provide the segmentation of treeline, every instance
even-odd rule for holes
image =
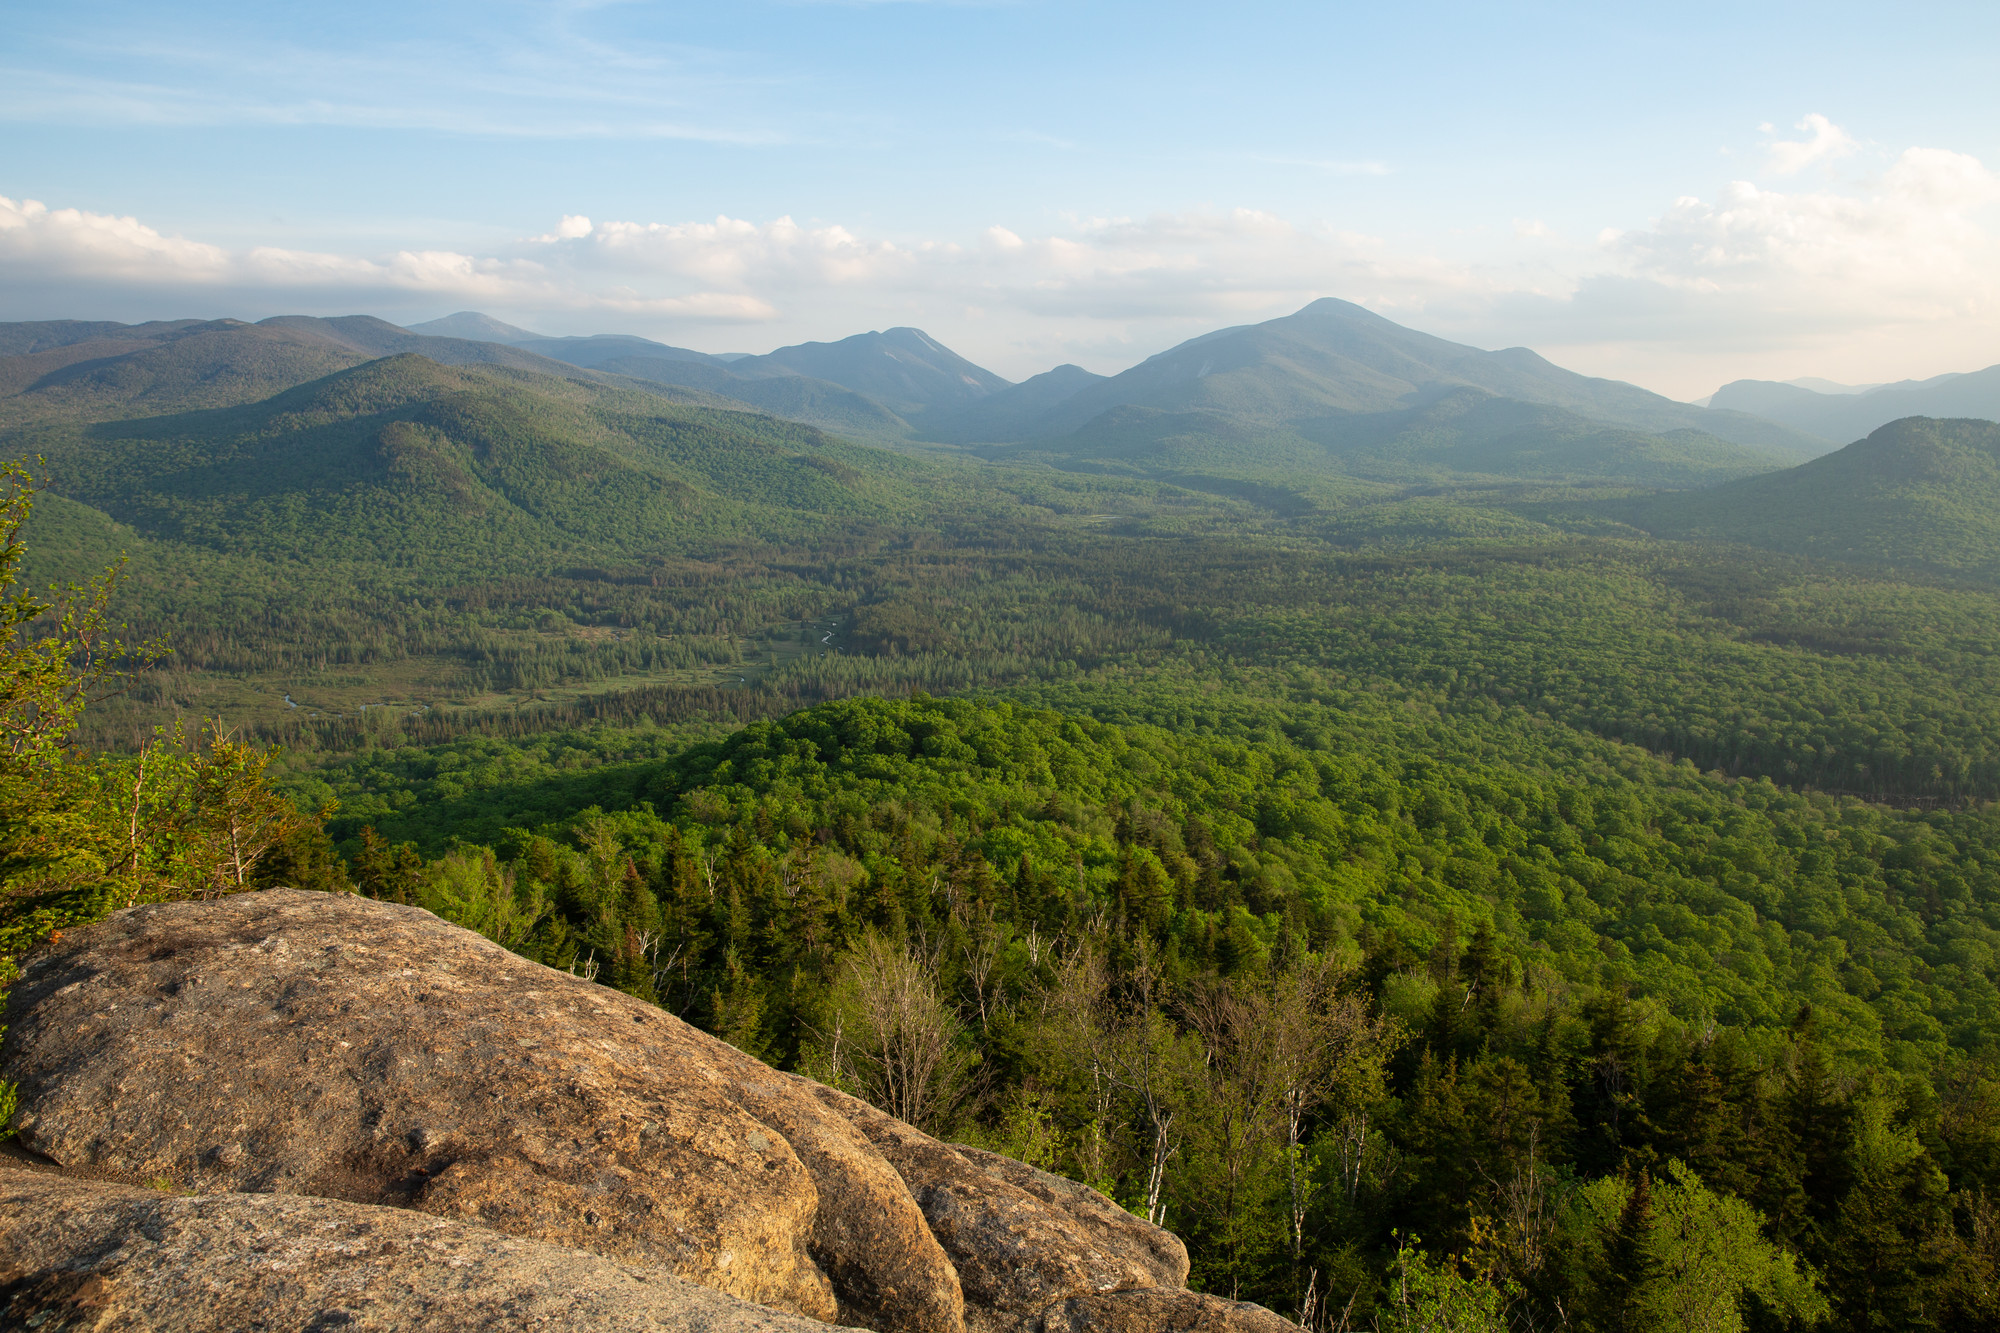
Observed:
[[[1647,766],[1581,783],[1427,762],[1394,743],[1307,749],[1243,714],[1193,712],[1176,733],[997,705],[923,699],[841,701],[700,743],[601,733],[600,765],[559,743],[533,756],[485,741],[349,767],[335,785],[377,787],[369,823],[334,826],[364,891],[429,907],[525,954],[656,1001],[768,1061],[841,1084],[936,1132],[972,1139],[1098,1185],[1189,1238],[1199,1282],[1334,1328],[1449,1316],[1458,1328],[1812,1327],[1982,1328],[1997,1314],[1993,1190],[2000,1159],[1993,983],[1996,817],[1986,812],[1903,814]],[[427,799],[406,803],[392,789],[423,762],[435,762]]]

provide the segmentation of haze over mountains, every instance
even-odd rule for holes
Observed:
[[[1012,385],[915,329],[897,328],[755,355],[711,355],[628,335],[551,338],[468,311],[406,330],[369,317],[159,322],[133,326],[55,320],[0,329],[0,424],[134,417],[241,405],[383,356],[417,353],[443,365],[487,365],[560,379],[622,384],[686,403],[760,412],[874,443],[965,452],[1074,469],[1162,475],[1283,471],[1405,480],[1461,476],[1691,486],[1791,465],[1835,442],[1752,413],[1678,403],[1627,384],[1573,374],[1520,347],[1491,353],[1412,331],[1350,303],[1323,299],[1286,318],[1208,333],[1108,378],[1069,364]]]
[[[1409,330],[1353,304],[1325,298],[1286,318],[1206,334],[1108,378],[1068,364],[1013,386],[954,355],[916,329],[901,329],[779,350],[765,356],[709,355],[626,335],[551,338],[469,311],[411,326],[407,332],[440,338],[501,343],[559,361],[715,392],[773,413],[866,434],[962,445],[1013,443],[1071,435],[1100,413],[1119,406],[1219,412],[1265,422],[1294,420],[1318,408],[1337,413],[1406,410],[1450,388],[1475,387],[1505,398],[1565,409],[1583,418],[1646,432],[1693,430],[1740,445],[1819,454],[1907,416],[2000,419],[2000,366],[1915,380],[1857,385],[1810,377],[1784,381],[1738,379],[1696,404],[1678,403],[1619,382],[1574,375],[1521,348],[1489,353]],[[754,386],[748,380],[793,375],[811,384]],[[929,392],[897,376],[898,371],[932,387]]]
[[[1914,416],[2000,419],[2000,364],[1972,373],[1942,375],[1920,381],[1910,380],[1864,387],[1742,380],[1728,384],[1711,396],[1708,406],[1754,414],[1836,442],[1855,440],[1892,421]]]
[[[59,492],[143,532],[244,550],[233,531],[247,523],[266,538],[358,553],[408,522],[469,558],[487,532],[520,549],[657,547],[742,526],[745,501],[761,514],[854,510],[859,453],[834,461],[829,437],[1084,473],[1147,478],[1296,511],[1317,478],[1343,488],[1468,482],[1721,490],[1630,504],[1616,516],[1656,531],[1761,542],[1759,523],[1791,532],[1852,508],[1840,495],[1875,486],[1859,504],[1898,530],[1955,496],[1882,489],[1883,462],[1855,471],[1876,440],[1792,472],[1838,439],[1838,412],[1907,415],[1910,407],[1966,403],[1956,416],[2000,416],[2000,369],[1842,395],[1747,381],[1727,387],[1708,408],[1675,402],[1628,384],[1570,373],[1522,347],[1488,353],[1410,330],[1350,303],[1323,299],[1284,319],[1215,331],[1107,377],[1068,364],[1012,385],[915,329],[898,328],[754,355],[711,355],[627,335],[551,338],[468,311],[406,330],[368,316],[112,324],[64,320],[0,326],[0,444],[49,457]],[[1983,571],[1992,563],[1980,519],[1921,562]],[[1846,555],[1887,559],[1887,538]],[[1781,518],[1802,494],[1809,514]],[[1912,476],[1937,469],[1905,458]]]
[[[504,344],[487,341],[417,335],[370,316],[321,318],[282,316],[251,324],[233,320],[157,322],[132,326],[76,321],[55,321],[0,325],[0,425],[19,425],[34,421],[99,420],[232,406],[260,400],[300,384],[386,356],[416,352],[442,365],[489,365],[565,378],[579,378],[577,367]]]
[[[1522,347],[1490,353],[1410,330],[1351,303],[1325,298],[1286,318],[1205,334],[1112,377],[1065,365],[1014,386],[965,360],[916,329],[896,329],[754,356],[718,357],[626,336],[549,339],[469,311],[415,327],[419,333],[460,337],[480,333],[516,348],[588,368],[699,389],[772,413],[875,440],[942,444],[1067,466],[1147,471],[1278,464],[1311,472],[1427,470],[1507,477],[1547,476],[1557,466],[1594,478],[1684,484],[1779,467],[1825,451],[1828,441],[1751,413],[1678,403],[1631,385],[1569,373]],[[1505,443],[1529,428],[1566,445],[1514,451]]]

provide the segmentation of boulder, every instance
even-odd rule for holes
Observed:
[[[367,1330],[450,1333],[534,1329],[548,1333],[675,1329],[681,1333],[811,1333],[825,1326],[742,1301],[654,1270],[640,1270],[596,1255],[503,1235],[488,1228],[401,1209],[274,1194],[214,1194],[189,1197],[0,1166],[0,1328],[165,1333],[237,1333],[246,1329]]]
[[[1151,1289],[1119,1292],[1067,1300],[1045,1312],[1034,1333],[1299,1333],[1298,1326],[1262,1306],[1184,1290]]]
[[[755,1303],[810,1316],[933,1333],[963,1329],[958,1279],[900,1178],[862,1134],[793,1081],[649,1004],[526,960],[423,911],[350,896],[274,889],[210,902],[140,906],[78,931],[31,961],[9,999],[0,1067],[20,1087],[19,1137],[25,1147],[66,1168],[197,1192],[280,1192],[401,1206],[666,1271]]]
[[[814,1094],[855,1123],[897,1168],[959,1272],[970,1333],[1298,1333],[1295,1325],[1258,1305],[1186,1291],[1189,1257],[1180,1239],[1120,1208],[1096,1190],[994,1153],[961,1145],[946,1145],[840,1091],[814,1083]]]
[[[841,1092],[774,1070],[646,1003],[520,958],[420,910],[346,896],[273,889],[209,902],[141,906],[71,933],[31,960],[7,1002],[0,1076],[19,1084],[21,1144],[66,1173],[193,1192],[298,1195],[410,1210],[596,1256],[802,1316],[905,1333],[1074,1333],[1089,1328],[1294,1329],[1265,1310],[1185,1292],[1188,1258],[1179,1241],[1087,1188],[988,1152],[943,1144]]]
[[[1189,1270],[1186,1252],[1178,1239],[1115,1206],[1096,1192],[1067,1181],[1063,1190],[1041,1183],[1056,1179],[998,1155],[946,1145],[840,1091],[812,1083],[814,1095],[855,1124],[897,1169],[957,1270],[967,1306],[1016,1317],[1035,1315],[1061,1300],[1134,1288],[1181,1287]],[[1018,1168],[1019,1185],[994,1164]]]

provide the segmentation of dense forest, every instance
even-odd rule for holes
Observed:
[[[926,455],[862,448],[811,428],[597,381],[390,356],[263,396],[146,416],[70,410],[4,441],[40,453],[49,492],[13,473],[3,570],[12,582],[0,952],[15,959],[51,932],[133,902],[287,883],[415,903],[533,958],[654,1002],[765,1060],[844,1087],[938,1135],[991,1147],[1087,1182],[1188,1239],[1197,1283],[1333,1329],[1989,1329],[2000,1316],[2000,612],[1976,521],[1936,530],[1914,564],[1807,529],[1833,486],[1849,531],[1889,532],[1951,456],[1987,457],[1994,429],[1908,430],[1796,469],[1805,499],[1781,513],[1763,476],[1666,498],[1643,491],[1713,445],[1652,436],[1607,480],[1608,436],[1507,417],[1461,451],[1544,431],[1555,476],[1396,474],[1407,432],[1352,467],[1307,471],[1124,435],[1119,459]],[[23,589],[100,572],[126,553],[119,578],[44,598]]]

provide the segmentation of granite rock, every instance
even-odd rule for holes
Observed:
[[[53,1333],[236,1333],[256,1329],[479,1333],[484,1330],[542,1330],[546,1333],[674,1330],[678,1333],[812,1333],[824,1325],[745,1302],[659,1271],[633,1268],[597,1255],[504,1235],[488,1228],[395,1208],[274,1194],[216,1194],[184,1197],[132,1186],[87,1181],[0,1165],[0,1328]]]
[[[1277,1333],[1296,1328],[1263,1308],[1185,1291],[1189,1257],[1179,1241],[1088,1188],[989,1152],[942,1143],[844,1093],[774,1070],[647,1003],[525,960],[420,910],[346,896],[273,889],[209,902],[141,906],[69,933],[30,960],[7,1002],[0,1076],[20,1085],[19,1143],[76,1191],[42,1209],[12,1171],[0,1207],[0,1258],[11,1293],[71,1312],[46,1328],[213,1328],[201,1322],[146,1322],[173,1280],[165,1248],[205,1228],[221,1268],[199,1268],[220,1292],[279,1289],[266,1256],[294,1243],[258,1237],[348,1235],[373,1266],[326,1272],[327,1309],[366,1326],[393,1326],[402,1296],[464,1311],[462,1327],[500,1316],[430,1273],[426,1236],[468,1264],[575,1264],[575,1282],[521,1287],[540,1327],[567,1328],[564,1301],[638,1302],[634,1292],[676,1292],[686,1320],[795,1315],[901,1333]],[[137,1268],[88,1258],[90,1226],[112,1243],[125,1216]]]
[[[30,962],[9,998],[0,1067],[20,1088],[19,1136],[25,1147],[68,1169],[199,1192],[278,1192],[401,1206],[659,1269],[756,1303],[809,1316],[926,1333],[955,1333],[963,1327],[958,1278],[896,1172],[855,1128],[790,1079],[650,1005],[519,957],[419,909],[306,891],[274,890],[204,902],[138,907],[71,934]]]

